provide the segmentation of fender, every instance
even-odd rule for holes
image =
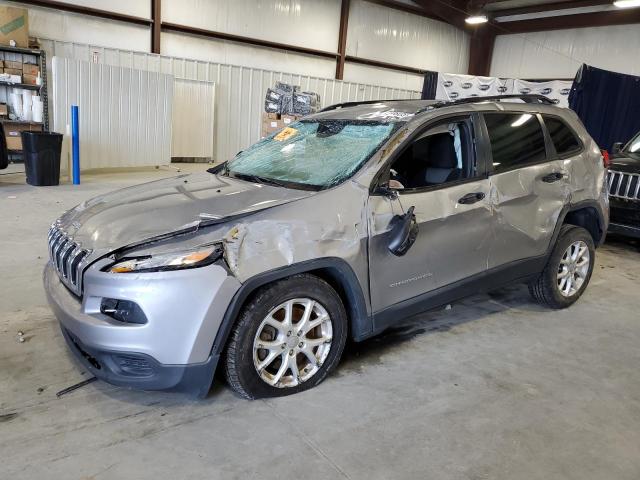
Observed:
[[[560,232],[561,227],[565,224],[566,216],[572,212],[586,208],[592,208],[596,211],[598,224],[601,234],[598,242],[594,241],[596,248],[603,244],[605,240],[607,225],[600,203],[595,200],[590,199],[564,206],[559,215],[547,252],[547,256],[549,256],[555,245]]]
[[[220,356],[225,346],[229,335],[242,307],[253,292],[267,284],[300,273],[312,273],[319,270],[330,271],[332,278],[340,284],[343,290],[343,295],[346,299],[345,306],[350,322],[351,337],[357,341],[370,335],[373,330],[372,318],[360,284],[351,266],[343,259],[336,257],[326,257],[302,262],[282,267],[259,274],[247,280],[235,294],[226,311],[212,347],[212,356]]]

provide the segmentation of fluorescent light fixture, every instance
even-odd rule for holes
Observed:
[[[488,22],[488,17],[485,15],[471,15],[465,19],[465,22],[469,24],[480,24]]]
[[[640,0],[617,0],[613,2],[613,5],[618,8],[629,8],[640,7]]]
[[[515,121],[511,124],[511,127],[518,127],[522,125],[532,118],[532,114],[523,114]]]

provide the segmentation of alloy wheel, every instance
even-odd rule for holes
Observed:
[[[588,274],[590,265],[590,255],[588,246],[584,241],[580,240],[569,245],[562,257],[558,268],[557,279],[558,288],[561,294],[566,297],[570,297],[576,294],[580,289],[584,283]]]
[[[321,368],[331,349],[333,329],[331,319],[325,308],[318,302],[309,298],[295,298],[282,303],[273,309],[262,321],[256,333],[253,344],[253,356],[254,366],[261,379],[270,385],[279,388],[293,387],[310,379]]]

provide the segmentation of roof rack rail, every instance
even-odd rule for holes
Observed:
[[[390,102],[393,101],[398,101],[417,100],[415,99],[378,99],[380,100],[357,101],[353,101],[334,104],[326,107],[318,111],[317,113],[324,112],[350,107],[361,105]]]
[[[526,103],[536,103],[541,104],[552,105],[556,104],[552,100],[545,96],[537,94],[509,94],[507,95],[484,96],[470,97],[457,100],[445,100],[437,102],[422,109],[419,113],[432,109],[462,104],[475,103],[486,101],[499,101],[504,100],[519,99]]]

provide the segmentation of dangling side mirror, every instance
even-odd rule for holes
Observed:
[[[620,153],[622,150],[623,146],[624,146],[622,142],[617,142],[612,145],[612,153],[615,154]]]
[[[404,256],[414,243],[417,237],[419,230],[414,211],[415,207],[411,206],[404,215],[396,215],[391,221],[391,229],[389,233],[389,239],[388,248],[391,253],[397,256]]]

